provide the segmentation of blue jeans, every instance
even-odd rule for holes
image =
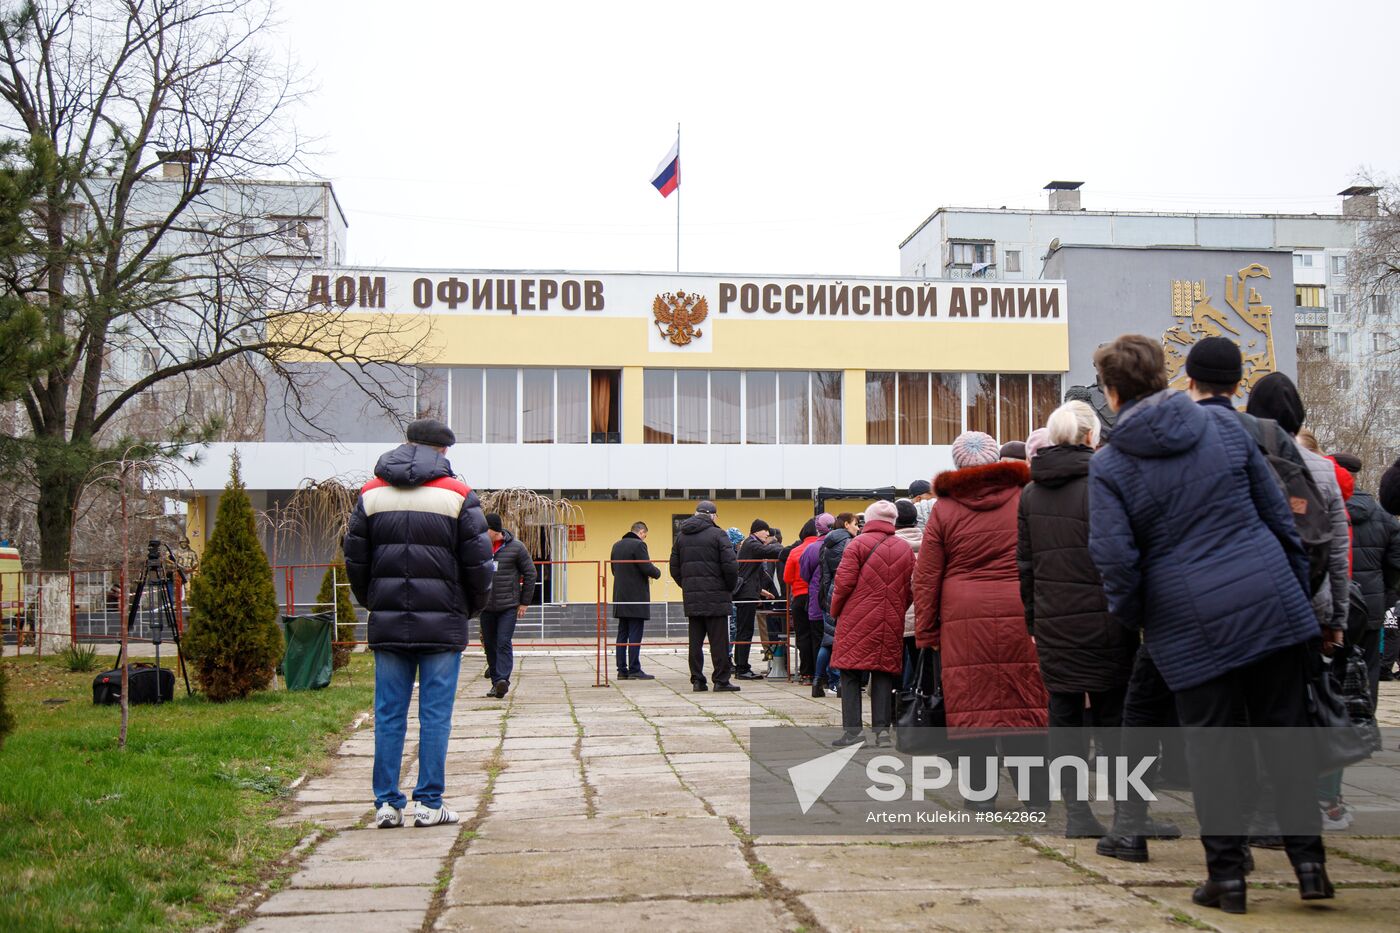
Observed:
[[[517,619],[517,609],[512,608],[507,610],[495,611],[483,611],[480,616],[481,639],[488,666],[488,680],[493,684],[499,681],[509,682],[513,667],[513,648],[512,641]]]
[[[398,808],[406,807],[406,798],[399,788],[399,782],[408,711],[416,673],[419,684],[419,750],[418,783],[412,798],[432,809],[441,808],[445,777],[445,762],[461,656],[457,651],[425,653],[375,650],[375,751],[372,781],[376,808],[386,803]]]
[[[635,618],[617,618],[616,657],[618,675],[643,673],[640,663],[640,644],[643,638],[645,619]]]
[[[836,690],[839,685],[839,671],[830,667],[830,660],[832,653],[832,647],[824,646],[819,649],[816,660],[814,680],[815,684],[821,685],[825,678],[827,689]]]

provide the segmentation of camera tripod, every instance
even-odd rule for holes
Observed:
[[[180,633],[173,600],[174,581],[170,571],[172,567],[183,582],[187,582],[170,549],[156,538],[148,541],[148,550],[142,577],[137,583],[129,607],[127,625],[128,632],[134,630],[143,594],[148,587],[153,587],[156,594],[156,608],[151,620],[151,639],[156,651],[157,684],[159,684],[160,650],[163,639],[163,630],[167,625],[175,643],[178,663],[188,695],[192,695],[190,684],[180,643]],[[171,559],[168,567],[161,553],[162,547]],[[128,659],[123,657],[119,666],[126,666]],[[161,702],[159,686],[156,701]]]

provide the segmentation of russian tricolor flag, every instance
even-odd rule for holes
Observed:
[[[679,187],[680,179],[679,144],[678,139],[655,171],[654,176],[651,182],[664,198],[668,196]]]

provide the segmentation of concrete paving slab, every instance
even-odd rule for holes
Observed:
[[[432,897],[432,889],[424,886],[414,887],[342,889],[289,889],[276,893],[258,907],[256,913],[263,916],[281,914],[343,914],[378,913],[388,911],[415,911],[421,919],[428,908]]]
[[[799,899],[831,933],[889,931],[947,931],[951,933],[1000,933],[1025,929],[1043,933],[1146,933],[1153,931],[1181,931],[1186,928],[1171,919],[1171,912],[1113,887],[1100,885],[1074,888],[979,888],[969,890],[852,892],[805,894]]]
[[[1350,933],[1394,933],[1397,927],[1396,910],[1400,901],[1394,889],[1340,889],[1335,900],[1304,902],[1298,898],[1296,890],[1251,888],[1248,892],[1248,912],[1243,915],[1231,915],[1215,909],[1196,906],[1191,900],[1192,887],[1133,889],[1138,893],[1154,898],[1168,907],[1224,933],[1327,933],[1332,930]]]
[[[798,928],[797,922],[785,911],[763,900],[748,899],[703,903],[680,900],[655,900],[620,903],[580,903],[501,907],[478,906],[449,908],[438,920],[435,929],[447,931],[490,931],[494,933],[556,929],[578,930],[605,929],[613,933],[655,933],[659,930],[693,929],[702,926],[707,929],[732,930],[792,931]]]
[[[388,856],[416,858],[445,858],[460,833],[451,827],[431,827],[419,828],[408,826],[387,831],[371,828],[345,831],[316,845],[314,856],[337,860],[374,860]]]
[[[430,886],[434,884],[441,860],[437,858],[408,858],[385,856],[375,860],[351,860],[312,855],[292,877],[287,885],[293,888],[360,887],[377,886]]]
[[[650,897],[734,896],[757,893],[758,887],[736,847],[709,846],[692,849],[599,849],[586,858],[560,858],[554,853],[475,854],[470,849],[453,865],[453,880],[447,894],[448,905],[517,903]]]
[[[247,933],[324,933],[344,933],[347,929],[347,917],[343,914],[319,914],[296,916],[264,916],[255,918],[252,923],[242,928]],[[426,916],[426,911],[384,911],[373,914],[373,928],[376,933],[417,933],[421,928]]]
[[[1342,835],[1328,834],[1325,838],[1327,846],[1337,852],[1375,863],[1378,868],[1382,868],[1388,876],[1400,882],[1400,838],[1353,838]],[[1341,869],[1340,863],[1336,868]]]
[[[473,855],[512,852],[562,852],[612,849],[685,848],[714,845],[731,846],[736,845],[736,838],[725,821],[707,815],[662,818],[610,817],[600,815],[597,819],[558,820],[551,825],[544,821],[521,821],[486,820],[469,848]]]
[[[923,846],[755,846],[755,854],[787,888],[801,892],[824,891],[868,892],[872,891],[976,888],[995,878],[997,885],[1009,887],[1068,886],[1087,884],[1090,877],[1059,861],[1044,856],[1013,840],[994,840],[982,842],[938,844]]]

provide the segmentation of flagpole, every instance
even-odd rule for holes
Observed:
[[[677,197],[676,228],[676,272],[679,273],[680,269],[680,210],[681,192],[678,178],[676,191]],[[677,156],[678,162],[680,155],[680,134],[681,126],[678,120],[677,129]]]

